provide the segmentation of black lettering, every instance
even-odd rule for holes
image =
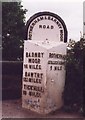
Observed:
[[[23,95],[26,95],[27,93],[27,91],[23,91]]]
[[[43,16],[39,18],[41,19],[39,20],[43,20]]]
[[[37,63],[40,64],[40,59],[38,59]]]
[[[65,63],[65,61],[48,61],[48,64],[52,64],[55,65],[53,64],[64,65]]]
[[[40,64],[40,59],[30,59],[32,58],[28,59],[28,63],[35,63]]]
[[[41,79],[38,79],[38,83],[42,84],[41,83]]]
[[[43,73],[39,74],[42,76],[39,78],[43,78]]]
[[[29,82],[32,82],[31,79],[32,78],[29,78]]]
[[[55,27],[51,25],[51,29],[53,29]]]
[[[29,91],[29,96],[40,97],[41,97],[41,94],[38,92]]]
[[[43,57],[44,53],[41,53],[43,59]]]
[[[33,77],[33,73],[31,71],[31,77]]]
[[[29,34],[32,35],[32,31],[29,31]]]
[[[37,21],[37,20],[35,20],[34,22],[36,25]]]
[[[49,58],[55,58],[64,59],[65,57],[65,55],[53,53],[49,53]]]
[[[27,77],[27,72],[25,72],[25,77]]]
[[[37,91],[35,96],[37,97],[41,97],[41,94],[38,92]]]
[[[36,75],[38,74],[36,73],[34,73],[35,78],[36,77],[38,77]]]
[[[44,30],[46,27],[46,25],[43,25]]]
[[[33,66],[29,65],[29,69],[32,69],[32,67]]]
[[[41,69],[41,65],[39,65],[39,69]]]
[[[37,57],[37,53],[35,53],[35,57]]]
[[[31,59],[28,59],[28,62],[31,63]]]
[[[51,19],[53,22],[53,17]]]
[[[40,53],[38,53],[38,57],[40,57]]]
[[[60,30],[60,33],[63,33],[63,30]]]
[[[29,69],[41,69],[41,65],[29,65]]]
[[[35,59],[31,59],[33,64],[34,62],[35,64]]]
[[[59,70],[62,70],[62,66],[61,65]]]
[[[49,53],[49,58],[51,58],[51,53]]]
[[[28,77],[35,78],[33,77],[37,78],[41,78],[42,80],[43,76],[43,73],[30,72],[25,72],[26,77]]]
[[[33,39],[32,38],[32,34],[29,34],[29,40]]]
[[[41,21],[39,20],[41,19],[37,18],[37,22]]]
[[[50,20],[50,16],[48,16],[48,20]]]
[[[33,26],[36,24],[33,22],[32,25]]]
[[[42,25],[39,25],[39,28],[42,28]]]
[[[30,26],[30,31],[34,30],[33,29],[33,26]]]
[[[31,97],[31,92],[29,90],[29,94]]]
[[[27,87],[24,83],[24,89],[27,89]]]
[[[54,19],[54,23],[55,22],[58,20]]]
[[[26,57],[28,57],[28,52],[26,52]]]
[[[30,76],[30,72],[28,72],[28,76]]]
[[[58,20],[57,22],[56,22],[59,28],[62,28],[60,23],[59,22]]]
[[[29,36],[28,39],[31,40],[32,40],[32,37]]]
[[[49,25],[47,25],[47,29],[49,29]]]
[[[52,66],[50,66],[50,70],[52,70]]]
[[[54,71],[58,70],[62,70],[62,66],[54,66]]]
[[[46,19],[47,19],[46,15],[45,18]]]
[[[57,67],[54,66],[54,71],[57,70]]]
[[[29,53],[28,57],[31,57],[31,54]]]
[[[32,57],[34,57],[34,52],[32,52]]]
[[[28,68],[28,65],[26,64],[24,64],[24,68]]]
[[[24,77],[23,80],[24,78],[24,82],[28,82],[28,78]]]

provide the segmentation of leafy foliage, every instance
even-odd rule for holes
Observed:
[[[3,2],[2,5],[2,45],[3,49],[2,50],[3,54],[2,56],[3,60],[18,60],[22,59],[22,57],[23,43],[25,32],[24,34],[25,28],[25,19],[26,9],[24,11],[22,7],[24,7],[21,4],[21,2]]]
[[[83,87],[85,90],[85,86],[83,86],[83,82],[84,84],[83,80],[84,76],[83,69],[83,61],[84,59],[82,58],[85,58],[85,39],[81,38],[80,41],[76,42],[71,42],[69,43],[73,45],[68,45],[71,46],[69,50],[68,48],[67,55],[67,59],[66,72],[67,70],[66,75],[66,82],[64,94],[65,105],[70,106],[69,110],[72,110],[83,111]]]

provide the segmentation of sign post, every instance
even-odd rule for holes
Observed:
[[[22,105],[23,107],[37,112],[42,114],[46,114],[50,112],[60,108],[63,104],[62,94],[64,89],[65,77],[65,60],[66,50],[67,34],[67,30],[64,21],[58,16],[53,13],[47,12],[42,12],[36,14],[29,19],[27,23],[27,30],[26,39],[24,45],[24,58],[23,67],[22,94]]]

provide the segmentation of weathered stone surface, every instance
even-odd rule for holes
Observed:
[[[39,113],[46,114],[50,112],[60,108],[63,104],[62,94],[63,92],[65,80],[65,63],[66,47],[66,43],[60,42],[56,44],[55,42],[48,42],[47,40],[43,42],[35,41],[25,41],[24,50],[24,55],[23,72],[23,78],[22,83],[23,81],[22,92],[22,106],[25,108],[30,109]]]

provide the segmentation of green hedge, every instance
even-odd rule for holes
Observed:
[[[16,62],[4,61],[6,62],[2,62],[2,97],[3,101],[5,99],[11,99],[20,98],[21,96],[22,81],[22,77],[23,63],[21,62],[14,61]]]
[[[83,112],[83,69],[80,67],[77,69],[75,64],[73,63],[67,63],[66,68],[66,77],[65,84],[64,95],[64,99],[65,109],[66,107],[67,111],[72,111],[70,112],[74,111]]]
[[[22,73],[22,67],[23,69],[22,65],[23,67],[23,62],[13,61],[5,61],[3,62],[2,63],[2,75],[21,75]]]

